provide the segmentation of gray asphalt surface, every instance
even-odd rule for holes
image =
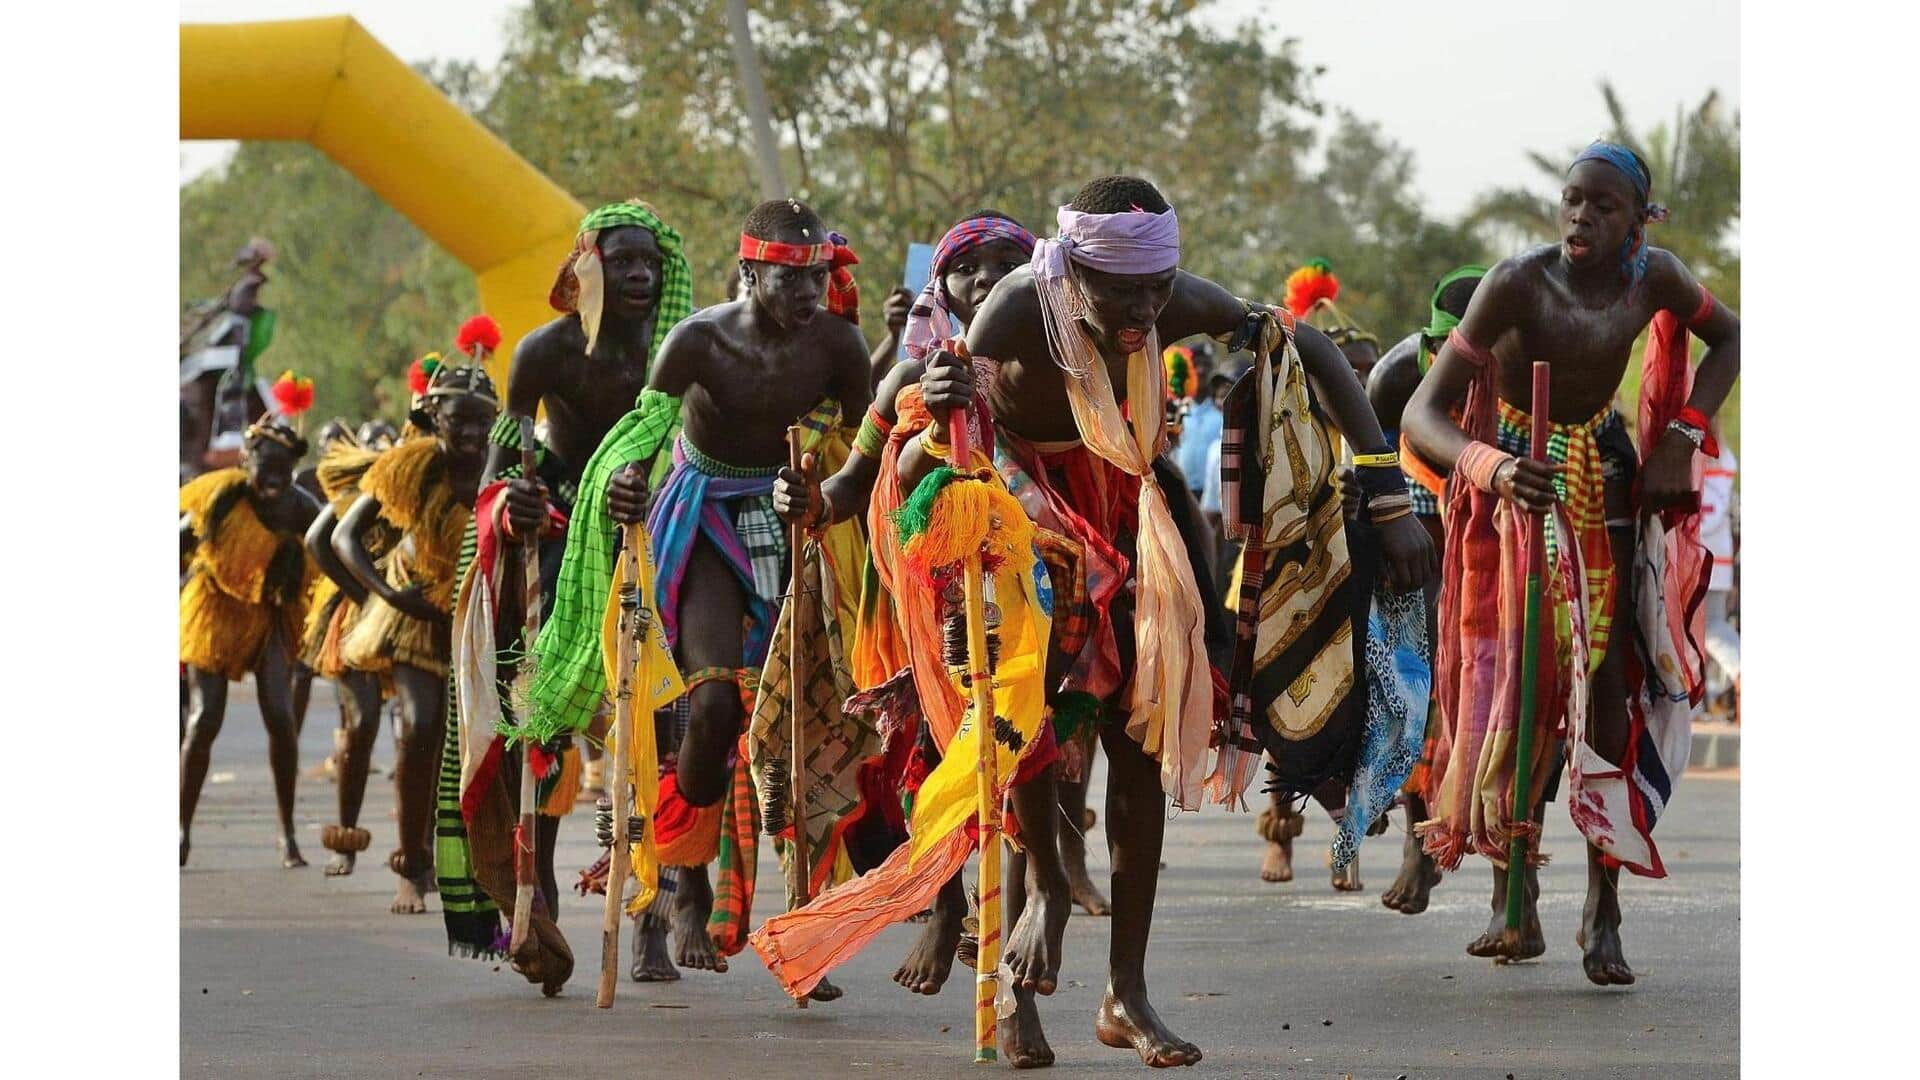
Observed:
[[[973,1077],[968,986],[960,975],[931,999],[907,994],[889,980],[919,927],[895,926],[834,977],[848,992],[840,1002],[795,1010],[749,949],[726,975],[690,972],[675,985],[622,984],[613,1010],[594,1009],[600,902],[564,897],[560,921],[581,963],[563,994],[550,1001],[504,966],[448,957],[439,916],[389,915],[393,879],[383,865],[394,838],[390,740],[383,736],[362,822],[375,836],[354,876],[327,880],[318,830],[334,818],[334,786],[302,775],[296,814],[308,869],[278,869],[264,739],[248,687],[236,686],[196,825],[192,865],[181,872],[180,1065],[185,1077],[575,1077],[589,1073],[646,1077]],[[1404,917],[1378,903],[1399,864],[1400,826],[1362,847],[1363,893],[1337,894],[1328,885],[1324,853],[1333,828],[1315,809],[1296,848],[1297,880],[1274,886],[1256,878],[1261,849],[1250,815],[1208,811],[1171,821],[1148,972],[1160,1014],[1206,1052],[1196,1075],[1362,1078],[1721,1077],[1739,1073],[1739,783],[1737,775],[1689,774],[1657,834],[1671,877],[1625,882],[1625,944],[1641,980],[1634,988],[1605,990],[1586,983],[1573,942],[1585,887],[1584,860],[1563,809],[1549,811],[1541,909],[1550,951],[1540,962],[1501,968],[1462,952],[1487,923],[1489,870],[1473,862],[1441,883],[1426,914]],[[1097,1044],[1090,1028],[1104,977],[1108,921],[1076,914],[1069,924],[1061,990],[1040,1005],[1062,1076],[1142,1070],[1135,1056]],[[595,856],[588,815],[564,823],[558,865],[563,886]],[[332,697],[318,686],[300,750],[303,774],[329,751]],[[763,845],[757,917],[778,902],[778,870]],[[1091,861],[1104,883],[1104,832],[1096,825]]]

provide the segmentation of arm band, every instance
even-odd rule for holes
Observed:
[[[1509,461],[1515,460],[1514,456],[1483,442],[1476,441],[1469,444],[1460,454],[1455,465],[1455,471],[1476,488],[1494,495],[1494,478],[1499,468]]]

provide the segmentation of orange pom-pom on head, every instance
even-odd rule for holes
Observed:
[[[1316,258],[1291,274],[1287,278],[1285,303],[1289,311],[1297,317],[1304,317],[1320,300],[1331,301],[1337,298],[1340,288],[1339,282],[1332,272],[1328,260]]]
[[[314,400],[313,381],[309,378],[296,377],[291,370],[286,370],[270,389],[280,414],[289,417],[299,416],[312,408]]]
[[[490,315],[480,314],[469,319],[460,327],[456,339],[456,345],[462,353],[478,359],[482,353],[476,352],[476,347],[486,353],[491,353],[497,349],[502,339],[502,332],[498,324]]]

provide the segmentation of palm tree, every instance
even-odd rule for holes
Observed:
[[[1711,90],[1694,110],[1678,109],[1673,123],[1658,125],[1643,134],[1632,129],[1612,84],[1603,81],[1599,86],[1610,120],[1609,139],[1628,145],[1650,164],[1655,180],[1655,199],[1674,210],[1671,220],[1655,229],[1652,242],[1675,252],[1709,288],[1737,309],[1739,289],[1740,143],[1738,112],[1726,116],[1718,91]],[[1551,188],[1493,188],[1477,198],[1468,211],[1463,224],[1485,240],[1493,251],[1512,251],[1531,243],[1550,242],[1557,236],[1557,188],[1565,174],[1565,163],[1579,152],[1577,147],[1558,157],[1531,150],[1528,155]]]

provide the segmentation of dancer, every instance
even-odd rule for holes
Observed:
[[[223,725],[228,682],[254,675],[269,745],[269,760],[274,782],[283,868],[304,867],[292,820],[298,744],[291,709],[291,673],[313,569],[303,552],[300,538],[319,509],[293,482],[293,468],[309,447],[287,423],[268,415],[245,430],[242,465],[202,474],[179,490],[181,558],[190,559],[180,598],[180,659],[185,668],[189,694],[181,754],[180,865],[188,863],[192,820],[207,775],[212,744]]]
[[[1702,596],[1709,562],[1698,540],[1698,455],[1716,456],[1707,427],[1739,374],[1739,319],[1701,287],[1675,256],[1650,245],[1645,230],[1667,213],[1650,202],[1652,175],[1642,158],[1622,145],[1599,142],[1580,153],[1568,172],[1560,203],[1561,243],[1504,260],[1487,274],[1405,410],[1407,438],[1426,460],[1449,471],[1438,681],[1441,727],[1426,795],[1432,818],[1421,825],[1427,849],[1445,870],[1477,851],[1496,864],[1494,925],[1469,950],[1508,961],[1538,956],[1545,948],[1536,912],[1535,858],[1527,863],[1524,930],[1516,942],[1502,936],[1508,841],[1518,827],[1537,851],[1538,825],[1512,822],[1514,700],[1490,700],[1486,687],[1513,685],[1519,662],[1516,553],[1524,528],[1547,527],[1547,586],[1556,632],[1540,695],[1543,731],[1566,725],[1570,815],[1587,840],[1589,889],[1579,937],[1587,977],[1600,986],[1634,982],[1619,936],[1618,867],[1656,878],[1666,873],[1649,833],[1687,759],[1691,713],[1701,691]],[[1554,365],[1550,462],[1528,459],[1526,402],[1531,363],[1538,359]],[[1634,340],[1653,323],[1642,379],[1638,455],[1613,407]],[[1552,739],[1540,738],[1530,803],[1557,767]],[[1686,332],[1696,332],[1708,346],[1696,376],[1688,370]]]
[[[493,385],[483,369],[442,363],[433,355],[418,423],[432,430],[416,433],[371,463],[360,483],[361,494],[342,517],[332,536],[333,551],[348,574],[370,593],[360,618],[342,644],[343,663],[355,669],[390,664],[400,728],[395,784],[399,811],[397,844],[388,866],[399,877],[391,910],[397,914],[425,913],[424,894],[432,888],[433,799],[446,718],[446,685],[450,653],[449,615],[462,536],[470,519],[487,448],[487,433],[499,408]],[[377,525],[394,530],[399,537],[377,565],[369,545]]]

